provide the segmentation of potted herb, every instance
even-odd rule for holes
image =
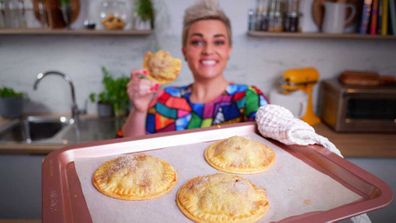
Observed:
[[[24,94],[13,89],[14,88],[6,87],[5,86],[0,88],[0,115],[4,117],[5,118],[16,118],[21,117],[23,110],[23,102]]]
[[[154,12],[152,2],[151,0],[137,0],[135,4],[135,8],[134,25],[135,29],[142,30],[150,30],[154,25]]]
[[[102,67],[103,78],[102,82],[104,89],[103,91],[97,94],[91,93],[89,97],[92,102],[97,102],[98,108],[98,115],[102,117],[105,116],[110,116],[114,113],[117,117],[125,115],[128,111],[129,105],[129,100],[126,88],[129,81],[129,78],[125,76],[114,78],[105,67]]]

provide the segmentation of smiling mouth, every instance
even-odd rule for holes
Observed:
[[[214,60],[201,60],[201,64],[205,66],[212,66],[217,64],[218,63]]]

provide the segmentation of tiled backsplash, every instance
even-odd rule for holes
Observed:
[[[83,107],[88,98],[89,93],[101,91],[101,66],[105,66],[115,75],[129,75],[130,71],[141,67],[143,55],[146,50],[164,49],[181,58],[181,34],[183,11],[193,1],[171,0],[166,1],[154,0],[156,11],[155,32],[149,36],[80,36],[66,35],[62,36],[8,35],[0,35],[0,85],[5,85],[13,87],[28,94],[30,99],[26,108],[26,112],[69,112],[71,103],[69,87],[60,77],[50,77],[40,83],[37,91],[33,91],[33,84],[37,73],[49,70],[58,70],[71,76],[76,88],[77,100],[79,107]],[[239,0],[232,4],[228,4],[226,0],[221,0],[220,4],[231,19],[232,24],[234,45],[233,50],[225,76],[232,81],[257,85],[267,95],[285,69],[314,65],[319,70],[322,80],[334,77],[345,69],[366,70],[374,70],[384,74],[396,75],[396,40],[384,40],[380,41],[356,39],[319,39],[287,38],[257,38],[247,36],[247,15],[248,9],[254,7],[254,1],[247,1]],[[186,64],[183,60],[182,74],[175,84],[189,84],[192,79]],[[95,107],[89,102],[88,113],[95,113]],[[79,19],[75,27],[79,27],[83,19]]]

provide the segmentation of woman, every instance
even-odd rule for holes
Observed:
[[[122,129],[124,136],[137,136],[151,133],[205,127],[220,124],[248,121],[253,121],[257,110],[261,106],[268,103],[261,91],[255,87],[242,84],[234,84],[225,79],[224,72],[232,50],[231,27],[229,19],[224,13],[213,1],[203,1],[188,8],[185,12],[182,39],[182,51],[185,59],[192,73],[194,81],[191,85],[179,87],[167,87],[162,91],[158,91],[158,84],[140,76],[147,74],[144,70],[133,72],[128,88],[128,92],[133,108]]]

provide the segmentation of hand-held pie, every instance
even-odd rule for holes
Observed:
[[[204,154],[205,158],[210,165],[217,169],[226,172],[233,173],[246,174],[262,172],[275,162],[275,154],[273,150],[269,147],[261,143],[244,137],[238,136],[232,136],[230,138],[216,142],[212,144],[206,149]]]
[[[253,184],[248,180],[238,176],[221,173],[210,175],[196,177],[190,180],[181,187],[177,193],[177,197],[176,201],[179,208],[187,217],[196,222],[215,223],[241,223],[256,222],[265,215],[269,207],[269,203],[264,190]]]
[[[148,77],[149,79],[154,80],[160,83],[168,83],[174,81],[178,76],[181,70],[181,60],[177,58],[172,57],[170,53],[162,50],[156,51],[158,52],[153,53],[149,51],[145,54],[143,66],[149,72]]]
[[[93,184],[98,191],[108,196],[119,199],[128,200],[143,200],[155,198],[167,193],[176,185],[176,173],[173,167],[168,163],[160,159],[153,156],[139,153],[141,154],[128,154],[108,161],[103,164],[94,172],[92,180]]]

